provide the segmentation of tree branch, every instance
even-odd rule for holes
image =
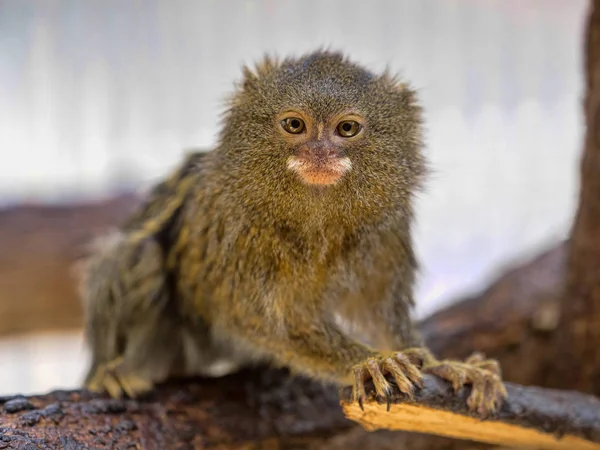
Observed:
[[[260,443],[277,442],[282,445],[297,445],[301,442],[311,443],[347,430],[354,425],[342,415],[336,390],[304,379],[291,379],[284,370],[255,369],[216,379],[204,379],[199,382],[171,382],[161,386],[147,400],[114,400],[84,391],[58,391],[42,396],[5,398],[0,420],[0,449],[49,448],[81,449],[86,448],[132,448],[155,449],[200,448],[239,449],[257,448]]]
[[[85,249],[93,236],[121,223],[140,201],[133,194],[124,194],[107,200],[73,205],[20,205],[0,210],[0,247],[5,258],[0,258],[0,336],[14,334],[50,330],[79,329],[83,320],[80,300],[77,295],[72,270],[75,261],[84,254]]]
[[[466,407],[466,400],[471,388],[463,388],[456,396],[450,384],[430,375],[424,375],[424,388],[416,392],[414,401],[408,401],[405,395],[397,391],[392,396],[392,405],[388,413],[385,405],[372,399],[364,404],[364,411],[353,401],[351,388],[346,388],[341,392],[342,404],[345,414],[369,430],[382,429],[412,431],[504,445],[524,446],[540,449],[600,449],[600,400],[577,392],[559,391],[533,387],[524,387],[507,382],[508,397],[497,416],[484,421],[470,415]],[[374,394],[372,383],[368,388]]]
[[[285,370],[257,368],[221,378],[172,381],[161,386],[145,400],[114,400],[84,391],[57,391],[43,396],[4,398],[0,421],[0,449],[22,449],[34,444],[41,448],[139,448],[150,449],[185,448],[226,449],[270,448],[328,448],[329,443],[350,433],[361,440],[343,445],[346,450],[363,448],[382,449],[393,443],[395,448],[436,448],[436,442],[446,449],[451,441],[399,433],[364,435],[342,414],[337,389],[302,378],[291,378]],[[509,397],[496,419],[484,421],[469,416],[464,404],[470,388],[464,388],[455,396],[447,383],[431,376],[425,375],[425,388],[416,393],[415,402],[410,402],[399,392],[393,396],[391,410],[373,400],[366,402],[363,413],[355,403],[348,403],[350,392],[347,388],[340,392],[344,414],[368,429],[404,430],[506,445],[532,445],[540,449],[560,449],[565,448],[600,449],[600,400],[575,392],[556,391],[508,384]]]

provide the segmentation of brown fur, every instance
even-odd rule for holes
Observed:
[[[180,169],[151,193],[145,206],[123,228],[121,238],[93,259],[85,287],[88,338],[95,358],[86,384],[118,394],[122,390],[135,393],[175,372],[206,373],[220,359],[229,360],[231,367],[263,359],[320,379],[360,385],[369,374],[381,387],[386,383],[379,369],[418,385],[419,380],[411,364],[425,365],[390,353],[421,346],[410,317],[416,264],[411,235],[413,197],[427,171],[422,151],[421,111],[413,90],[386,73],[379,76],[351,62],[338,53],[320,51],[280,61],[267,58],[253,70],[244,69],[244,77],[227,106],[218,145],[211,153],[190,155]],[[280,132],[276,117],[285,110],[300,109],[310,123],[319,124],[319,138],[331,119],[350,110],[366,120],[362,138],[337,145],[336,150],[351,161],[351,169],[334,179],[326,172],[309,173],[303,181],[287,163],[299,149]]]

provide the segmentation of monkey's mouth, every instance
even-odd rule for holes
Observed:
[[[336,183],[342,178],[344,174],[351,170],[352,166],[351,160],[347,157],[331,157],[323,159],[311,159],[293,156],[288,159],[287,165],[288,169],[296,173],[304,183],[312,185],[331,185]]]

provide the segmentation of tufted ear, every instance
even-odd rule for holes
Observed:
[[[387,66],[383,73],[379,77],[379,81],[381,85],[391,89],[399,93],[405,91],[410,90],[409,84],[401,80],[400,76],[396,73],[392,73]]]
[[[241,85],[243,91],[248,91],[255,90],[260,80],[274,71],[280,64],[276,57],[269,56],[267,55],[255,65],[253,69],[245,65],[242,70],[243,74],[243,79]]]

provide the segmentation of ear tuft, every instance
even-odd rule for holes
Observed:
[[[400,78],[398,74],[392,73],[388,66],[384,71],[380,77],[380,81],[385,85],[390,87],[397,92],[401,92],[407,89],[408,87],[407,83],[403,82]]]
[[[263,78],[267,76],[279,67],[279,61],[274,57],[267,55],[254,66],[254,70],[247,66],[244,66],[242,70],[243,74],[242,88],[246,91],[254,89],[261,78]]]

